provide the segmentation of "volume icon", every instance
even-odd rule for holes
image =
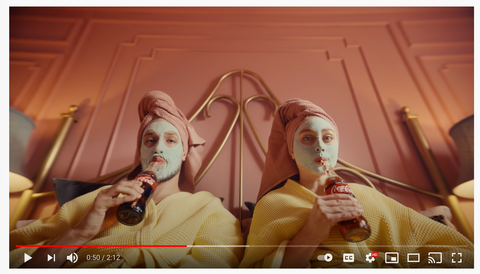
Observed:
[[[70,253],[72,254],[68,255],[66,259],[72,262],[72,263],[76,263],[78,259],[78,255],[75,253]]]

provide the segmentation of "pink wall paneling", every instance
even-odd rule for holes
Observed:
[[[31,145],[29,166],[34,170],[45,150],[45,146],[52,137],[59,120],[59,113],[66,111],[71,104],[79,104],[78,119],[49,176],[85,180],[125,167],[133,162],[138,123],[137,103],[145,93],[152,90],[168,92],[187,117],[191,117],[215,86],[223,74],[234,69],[247,69],[258,73],[281,101],[296,97],[309,100],[324,108],[337,122],[340,133],[340,158],[366,169],[430,191],[435,191],[401,119],[400,109],[407,105],[415,113],[449,182],[455,181],[458,171],[458,161],[453,141],[449,139],[448,130],[457,121],[473,113],[473,9],[465,8],[308,8],[161,8],[141,9],[89,8],[17,8],[12,11],[12,32],[10,105],[17,105],[37,122]],[[225,198],[224,205],[234,214],[238,213],[239,155],[239,122],[218,158],[196,188]],[[211,104],[211,118],[202,113],[192,122],[199,134],[206,140],[205,155],[208,160],[213,155],[235,112],[232,102],[221,100]],[[244,201],[255,201],[263,168],[264,157],[245,119],[244,154]],[[438,200],[375,181],[377,190],[418,211],[438,204]],[[262,140],[266,146],[273,117],[271,103],[264,101],[254,101],[249,107]],[[241,103],[239,74],[227,79],[216,93],[232,96]],[[253,77],[244,76],[243,100],[253,95],[267,93]],[[47,183],[44,190],[52,189]]]

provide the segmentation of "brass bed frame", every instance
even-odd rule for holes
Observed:
[[[252,71],[244,69],[230,71],[223,75],[207,98],[189,120],[191,123],[205,107],[207,117],[210,117],[210,105],[217,100],[224,99],[232,101],[237,107],[235,115],[227,132],[217,150],[206,166],[195,179],[195,185],[199,182],[209,169],[224,146],[238,120],[240,128],[239,195],[239,219],[242,220],[243,197],[243,136],[244,125],[243,121],[244,113],[251,130],[265,155],[267,151],[249,115],[247,106],[251,101],[262,99],[271,102],[275,112],[281,103],[259,75]],[[368,185],[375,188],[373,184],[366,176],[371,177],[395,186],[440,199],[442,203],[450,208],[457,228],[460,232],[473,242],[473,233],[458,202],[457,196],[453,195],[443,175],[418,122],[418,116],[410,114],[410,108],[404,107],[401,112],[403,121],[406,125],[430,177],[433,182],[438,193],[434,193],[385,177],[358,167],[341,159],[337,161],[343,166],[334,169],[351,173]],[[48,174],[66,138],[71,127],[76,120],[75,113],[79,109],[75,106],[70,106],[69,113],[62,114],[63,120],[46,155],[33,179],[34,184],[33,188],[23,191],[17,206],[10,219],[10,230],[14,229],[18,220],[28,219],[37,198],[54,195],[54,191],[40,193]],[[228,95],[218,95],[214,96],[223,81],[229,77],[236,74],[240,74],[240,97],[239,101]],[[243,100],[243,79],[245,75],[255,78],[269,95],[255,95]],[[132,167],[131,165],[90,180],[88,182],[98,182],[113,178],[112,184],[124,178]]]

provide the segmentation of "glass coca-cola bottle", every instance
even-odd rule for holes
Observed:
[[[141,197],[130,202],[126,202],[120,205],[117,209],[116,215],[119,222],[125,225],[133,226],[141,222],[145,215],[146,211],[146,207],[148,203],[153,195],[157,186],[157,179],[153,171],[157,164],[154,160],[151,161],[146,169],[138,174],[134,180],[142,182],[141,186],[144,190]]]
[[[339,222],[338,225],[341,234],[346,241],[353,242],[359,242],[367,239],[371,235],[371,230],[366,219],[362,215],[353,219]],[[322,161],[322,164],[326,173],[327,177],[325,184],[326,185],[325,190],[326,195],[341,193],[349,195],[355,197],[352,191],[347,183],[339,176],[335,172],[331,165],[326,161]]]

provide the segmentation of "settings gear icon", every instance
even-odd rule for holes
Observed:
[[[367,262],[372,263],[374,260],[375,262],[375,259],[372,255],[372,253],[370,253],[366,255],[366,261],[369,261]]]

